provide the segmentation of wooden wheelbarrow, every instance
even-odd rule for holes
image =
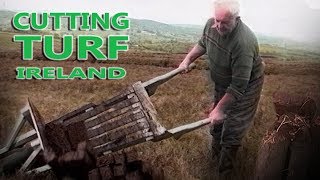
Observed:
[[[182,135],[186,133],[194,130],[210,123],[209,118],[167,130],[157,122],[157,113],[149,97],[154,94],[158,86],[164,83],[183,71],[182,69],[176,69],[168,73],[154,78],[145,82],[138,82],[129,87],[118,95],[104,102],[86,113],[95,115],[84,120],[84,124],[86,132],[87,141],[94,153],[98,156],[102,153],[104,154],[112,152],[131,146],[147,141],[151,141],[155,142],[172,137],[178,138]],[[189,68],[193,69],[195,65],[191,64]],[[69,120],[69,124],[73,122],[73,120]],[[75,118],[74,121],[78,121]]]
[[[154,94],[158,86],[164,83],[183,71],[182,69],[176,69],[168,73],[157,77],[145,82],[137,82],[131,86],[122,91],[117,95],[98,104],[89,103],[48,123],[45,122],[37,109],[29,99],[22,118],[23,121],[19,121],[5,148],[0,150],[0,155],[5,156],[13,149],[21,146],[32,141],[36,149],[28,159],[22,169],[25,170],[30,169],[30,165],[38,155],[40,151],[50,147],[55,153],[60,154],[75,150],[80,142],[86,141],[88,147],[95,157],[100,157],[109,153],[147,141],[151,141],[156,142],[168,138],[173,137],[177,138],[186,133],[201,127],[210,123],[209,118],[168,130],[159,124],[156,118],[157,113],[149,97]],[[28,121],[35,129],[18,137],[16,137],[22,126],[24,121]],[[189,68],[192,68],[196,65],[192,64]]]

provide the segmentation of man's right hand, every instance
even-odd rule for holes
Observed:
[[[181,73],[188,73],[191,69],[189,67],[189,63],[185,58],[180,64],[178,68],[178,69],[182,69],[185,70]]]
[[[196,44],[190,52],[189,52],[185,58],[180,64],[178,68],[180,69],[180,68],[184,70],[182,73],[186,73],[190,71],[192,69],[189,69],[189,65],[196,60],[196,59],[204,54],[205,54],[206,50],[204,48],[197,44],[197,46]]]

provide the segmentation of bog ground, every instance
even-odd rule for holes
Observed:
[[[1,144],[5,143],[5,139],[14,125],[20,109],[24,106],[28,97],[31,99],[48,122],[80,106],[90,102],[98,102],[112,97],[127,86],[139,81],[145,81],[174,69],[183,59],[186,54],[155,53],[132,50],[126,53],[122,53],[116,64],[94,62],[92,59],[81,63],[74,60],[70,60],[63,62],[54,62],[43,58],[39,45],[35,46],[35,60],[29,61],[21,61],[20,44],[11,42],[11,34],[1,33],[0,40],[0,130]],[[285,61],[274,58],[264,58],[266,65],[266,74],[265,81],[258,110],[255,116],[253,124],[243,142],[243,146],[239,152],[236,173],[237,179],[246,179],[253,174],[259,145],[268,128],[272,126],[276,118],[272,100],[272,96],[275,91],[284,91],[294,95],[302,95],[315,94],[320,97],[320,60],[299,59],[294,61]],[[163,168],[166,179],[206,179],[215,178],[215,162],[211,161],[210,140],[208,126],[194,132],[189,133],[178,140],[170,139],[155,143],[148,142],[138,146],[138,153],[139,157],[149,162],[155,167]],[[151,99],[157,110],[159,122],[168,129],[174,127],[205,118],[204,112],[209,106],[212,86],[208,79],[205,60],[201,58],[197,63],[197,68],[188,74],[179,75],[160,87]],[[15,70],[16,66],[55,67],[64,67],[67,72],[76,66],[83,67],[99,67],[120,66],[127,70],[126,78],[118,80],[15,80],[16,74]]]

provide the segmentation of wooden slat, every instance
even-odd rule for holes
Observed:
[[[0,153],[0,158],[4,157],[11,153],[13,149],[24,145],[27,143],[29,143],[37,139],[37,134],[35,130],[32,130],[24,134],[17,137],[13,143],[10,149],[7,149],[7,151],[3,151],[6,149],[4,149],[0,152],[4,152],[1,154]]]
[[[31,127],[34,128],[34,127],[30,113],[30,111],[25,111],[23,112],[22,113],[22,114],[24,117],[27,123],[28,121],[29,125],[33,126]]]
[[[48,147],[49,146],[47,140],[45,136],[44,127],[44,123],[42,118],[39,112],[30,100],[29,98],[28,101],[28,105],[30,109],[30,114],[33,121],[34,126],[37,133],[41,148],[44,149]]]
[[[113,105],[102,111],[98,114],[89,118],[86,118],[85,122],[86,128],[90,128],[99,124],[109,119],[113,118],[122,114],[133,108],[140,106],[140,104],[136,105],[134,104],[140,101],[139,100],[133,93],[131,97],[129,94],[130,98],[126,100]]]
[[[101,153],[106,154],[120,150],[134,145],[139,144],[146,141],[148,137],[152,136],[154,134],[151,132],[142,130],[131,134],[121,141],[120,141],[115,144],[116,143],[111,143],[104,146],[99,147],[94,150],[97,155],[100,155]]]
[[[150,127],[155,136],[161,135],[165,133],[166,129],[160,125],[160,124],[157,120],[157,114],[156,110],[153,105],[144,87],[143,87],[141,82],[138,82],[134,84],[133,87],[137,96],[138,96],[139,100],[141,103],[144,109],[144,111],[147,117],[149,117],[148,120]]]
[[[147,123],[145,118],[138,120],[121,127],[113,130],[92,138],[90,139],[89,140],[90,143],[92,147],[96,148],[96,146],[104,146],[104,144],[111,143],[115,143],[120,140],[124,138],[125,138],[126,135],[142,130],[150,128],[149,127],[149,125]]]
[[[128,106],[137,102],[138,102],[138,99],[136,97],[132,97],[128,99],[127,99],[116,104],[108,105],[101,104],[96,107],[92,110],[79,115],[65,122],[64,125],[67,126],[70,124],[89,119],[88,121],[90,121],[89,117],[90,118],[95,118],[95,116],[97,116],[102,113],[106,113],[114,111]],[[127,96],[130,97],[130,95]]]
[[[118,117],[126,113],[131,112],[136,110],[134,109],[141,109],[141,104],[138,102],[136,103],[123,108],[118,109],[112,112],[106,112],[102,113],[98,116],[95,116],[89,119],[85,120],[85,124],[87,129],[89,128],[89,129],[99,125],[100,124]]]
[[[44,172],[51,169],[52,168],[48,165],[44,165],[44,166],[39,167],[35,169],[34,169],[31,170],[25,173],[29,174],[35,174]]]
[[[31,141],[30,144],[31,147],[35,147],[40,145],[40,141],[38,137],[37,139]]]
[[[64,126],[68,126],[70,124],[78,122],[83,121],[91,117],[95,116],[99,114],[107,109],[108,108],[103,106],[103,105],[100,105],[96,106],[93,110],[89,111],[88,111],[77,116],[70,119],[64,123]]]
[[[91,139],[90,138],[90,143],[92,147],[103,146],[106,144],[115,143],[124,139],[125,139],[126,135],[133,133],[140,130],[145,130],[149,131],[149,127],[147,123],[146,124],[145,119],[142,119],[136,122],[133,122],[127,125],[127,128],[119,128],[112,131],[110,131],[104,134],[102,134]]]
[[[94,108],[96,105],[92,103],[89,103],[71,112],[64,115],[65,116],[60,117],[52,122],[57,123],[61,123],[65,121],[67,121],[73,118],[78,115],[83,113],[87,110],[91,108]],[[122,101],[124,97],[126,100],[126,96],[134,91],[132,87],[130,87],[125,90],[121,92],[121,94],[112,98],[102,102],[100,105],[109,106],[110,106],[118,102],[118,101]],[[73,123],[71,122],[72,123],[67,123],[67,125]]]
[[[136,109],[139,111],[133,112],[135,111],[131,112],[131,111],[115,118],[111,119],[106,122],[93,127],[88,130],[87,133],[88,138],[91,138],[98,135],[122,126],[136,120],[140,119],[144,117],[144,114],[140,111],[142,110]]]
[[[117,95],[113,97],[102,102],[101,104],[108,105],[112,105],[117,103],[123,100],[121,99],[123,98],[130,94],[134,92],[133,88],[132,87],[128,87],[128,88],[122,91]]]
[[[21,129],[25,123],[26,120],[22,114],[27,111],[29,111],[28,107],[24,107],[20,114],[18,119],[13,130],[11,135],[6,144],[4,147],[5,148],[0,149],[0,157],[5,153],[9,151],[12,148],[14,140],[15,140]]]
[[[90,127],[86,126],[89,131],[96,129],[100,127],[105,124],[112,123],[116,121],[121,120],[122,117],[132,115],[130,114],[135,114],[139,112],[141,112],[141,104],[138,102],[130,106],[126,107],[122,109],[118,109],[120,110],[119,114],[118,112],[114,112],[106,114],[105,114],[106,116],[104,117],[105,121],[102,121],[97,124],[98,125],[92,126]],[[109,115],[112,114],[115,113],[115,116]],[[116,116],[117,115],[119,116]]]
[[[29,167],[32,166],[35,161],[35,160],[37,156],[40,152],[42,149],[39,145],[32,153],[22,166],[20,169],[20,171],[24,172],[24,171],[28,170]]]
[[[28,132],[17,137],[14,142],[12,147],[14,148],[17,147],[21,146],[37,138],[37,134],[35,130],[30,130],[32,131],[28,131]]]
[[[85,112],[89,109],[95,107],[96,105],[92,103],[88,103],[90,104],[87,104],[68,113],[50,122],[51,123],[60,124],[64,122],[65,121]]]

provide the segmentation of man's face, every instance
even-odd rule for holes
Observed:
[[[214,16],[215,22],[214,26],[218,32],[221,36],[229,34],[235,27],[236,25],[236,17],[233,17],[227,9],[223,7],[215,7],[215,11]]]

